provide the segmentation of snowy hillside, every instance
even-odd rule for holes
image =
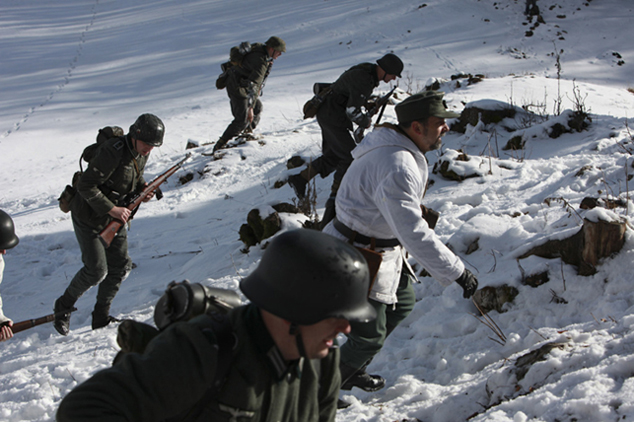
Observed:
[[[368,370],[386,377],[386,389],[370,394],[356,389],[343,395],[353,406],[338,413],[338,421],[613,421],[634,419],[634,299],[631,293],[634,254],[632,186],[634,93],[633,2],[618,0],[539,0],[544,23],[526,22],[523,1],[303,1],[281,0],[238,1],[2,0],[0,14],[0,208],[13,216],[21,243],[5,255],[6,267],[0,288],[6,316],[19,321],[48,314],[82,263],[69,215],[58,210],[57,198],[78,167],[80,153],[106,124],[128,128],[141,113],[152,112],[166,124],[166,143],[153,152],[145,171],[148,180],[185,156],[187,141],[214,142],[232,119],[226,94],[213,85],[231,46],[245,40],[262,42],[276,34],[287,42],[287,52],[276,61],[263,94],[262,141],[237,146],[216,162],[209,155],[212,145],[193,149],[194,157],[164,187],[165,198],[142,205],[129,232],[130,254],[136,266],[112,304],[113,316],[151,322],[155,303],[171,280],[184,280],[233,289],[257,264],[262,252],[256,245],[245,254],[237,233],[250,211],[295,199],[289,186],[273,187],[287,177],[286,161],[292,156],[315,157],[320,154],[321,134],[315,120],[302,120],[301,105],[312,96],[312,83],[333,81],[347,68],[394,51],[406,65],[399,89],[412,92],[438,81],[452,109],[461,112],[469,102],[490,105],[498,101],[537,113],[489,125],[481,122],[445,136],[442,150],[427,155],[431,167],[460,149],[472,157],[462,168],[480,175],[457,183],[435,173],[424,204],[442,213],[436,231],[478,277],[481,287],[509,285],[520,293],[504,310],[489,312],[504,338],[475,318],[479,313],[456,284],[445,289],[433,279],[422,277],[416,287],[418,304],[408,319],[393,333]],[[100,369],[109,366],[117,350],[115,325],[93,332],[89,324],[96,292],[94,288],[77,302],[69,337],[57,335],[50,323],[21,333],[0,345],[0,421],[52,421],[61,397]],[[578,276],[576,268],[556,258],[519,257],[530,248],[550,239],[564,239],[579,230],[585,217],[628,221],[624,247],[618,254],[603,261],[593,276]],[[550,138],[549,131],[556,121],[554,101],[561,99],[563,109],[575,109],[575,92],[579,93],[592,121],[587,130]],[[624,201],[625,205],[608,211],[579,209],[584,197]],[[318,212],[322,212],[332,179],[316,179]],[[549,281],[535,288],[521,284],[522,274],[548,273]],[[306,217],[284,214],[284,229],[299,227]],[[502,149],[518,133],[526,143],[520,151]],[[466,79],[450,80],[457,74],[484,75],[481,82],[468,85]],[[530,352],[540,356],[524,371],[520,364]],[[388,107],[383,121],[395,121],[394,107]],[[195,177],[183,186],[177,180],[189,172]],[[376,92],[387,92],[391,86],[382,83]]]

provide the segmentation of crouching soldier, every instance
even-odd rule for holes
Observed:
[[[235,342],[231,347],[229,361],[222,355],[224,348],[213,322],[217,315],[204,314],[187,322],[174,323],[150,342],[143,354],[127,353],[111,368],[99,372],[69,393],[61,402],[57,415],[57,421],[157,421],[161,420],[224,421],[334,421],[341,378],[339,372],[339,348],[334,348],[338,333],[350,333],[350,321],[368,322],[377,315],[366,299],[369,286],[369,270],[363,256],[353,247],[335,238],[316,231],[301,229],[281,234],[269,244],[258,267],[240,283],[240,288],[251,303],[231,310],[228,317]]]

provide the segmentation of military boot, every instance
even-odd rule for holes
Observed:
[[[374,392],[382,389],[385,385],[385,379],[379,375],[369,375],[365,370],[366,366],[356,369],[342,363],[340,366],[342,381],[341,390],[351,390],[354,386],[368,392]]]
[[[61,335],[65,336],[69,334],[69,329],[71,313],[70,313],[76,300],[69,295],[67,291],[62,296],[57,299],[54,304],[54,310],[55,316],[54,323],[54,327]]]
[[[289,176],[288,180],[288,184],[292,187],[298,199],[303,200],[306,195],[306,189],[308,182],[301,174],[298,174]]]
[[[221,149],[223,149],[228,142],[230,140],[226,139],[220,138],[216,143],[213,148],[213,151],[211,152],[215,152]]]
[[[306,188],[308,184],[318,173],[313,167],[309,164],[307,168],[303,170],[298,174],[289,176],[288,181],[289,185],[293,188],[298,199],[303,200],[306,195]]]
[[[92,329],[95,330],[104,327],[108,325],[112,322],[118,322],[119,320],[109,315],[109,305],[102,305],[96,304],[94,309],[92,313]]]
[[[335,198],[331,196],[326,202],[326,206],[325,210],[324,215],[320,223],[319,230],[323,230],[326,225],[336,217],[335,204]]]

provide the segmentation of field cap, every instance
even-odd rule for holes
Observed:
[[[396,105],[395,110],[399,123],[404,123],[414,121],[422,120],[428,117],[451,118],[456,118],[461,116],[457,113],[447,110],[446,104],[443,99],[444,93],[437,91],[425,91],[413,95]]]
[[[276,36],[272,36],[266,41],[265,45],[268,47],[272,48],[272,49],[281,53],[285,53],[286,51],[286,45],[284,41],[280,37]]]

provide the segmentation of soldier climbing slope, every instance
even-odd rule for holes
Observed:
[[[165,128],[162,121],[154,114],[142,114],[132,125],[127,135],[108,139],[101,144],[77,183],[76,192],[70,203],[70,207],[73,225],[82,255],[83,267],[77,272],[63,294],[55,301],[54,310],[57,314],[53,325],[61,335],[69,334],[70,313],[63,313],[71,310],[76,301],[91,287],[99,285],[96,302],[92,316],[92,329],[106,327],[113,319],[109,314],[111,304],[122,283],[127,277],[132,267],[132,261],[128,254],[127,231],[125,224],[122,225],[111,244],[107,248],[98,237],[99,233],[114,219],[124,222],[128,221],[132,212],[123,205],[127,194],[142,191],[146,184],[143,178],[143,172],[150,153],[154,147],[160,147],[163,142]],[[145,201],[149,201],[154,194],[146,196]]]
[[[367,323],[353,323],[347,342],[342,346],[341,357],[342,389],[360,388],[369,391],[376,391],[386,384],[381,376],[367,374],[365,368],[382,347],[387,337],[411,312],[416,301],[412,282],[415,278],[405,258],[405,251],[415,258],[437,281],[446,286],[455,281],[464,289],[463,297],[468,298],[477,290],[478,281],[451,250],[445,246],[431,228],[424,208],[421,204],[427,183],[428,171],[425,153],[440,148],[442,135],[449,130],[444,118],[459,117],[446,109],[440,92],[429,91],[413,95],[395,106],[399,125],[385,124],[368,134],[353,152],[354,160],[343,178],[336,200],[337,217],[324,228],[324,232],[367,248],[374,248],[382,254],[382,262],[369,296],[370,302],[377,312],[377,319]]]
[[[366,128],[371,125],[371,117],[362,110],[370,98],[373,90],[378,86],[381,81],[387,83],[401,76],[403,65],[402,61],[395,54],[387,54],[374,63],[361,63],[345,71],[331,86],[331,91],[325,98],[317,113],[317,118],[322,134],[322,155],[315,160],[304,170],[300,173],[289,177],[288,182],[300,200],[305,196],[307,183],[318,174],[323,178],[335,171],[330,195],[322,222],[322,228],[334,217],[334,201],[341,180],[352,160],[350,153],[357,144],[350,133],[354,123],[361,127]]]
[[[238,49],[239,63],[234,60],[224,64],[223,73],[220,77],[223,81],[221,86],[225,86],[230,100],[231,110],[234,119],[213,147],[214,152],[225,147],[230,140],[245,131],[251,133],[258,125],[263,106],[260,98],[266,79],[270,72],[274,60],[286,51],[285,41],[276,36],[272,36],[264,44],[256,43],[252,45],[243,42]]]

